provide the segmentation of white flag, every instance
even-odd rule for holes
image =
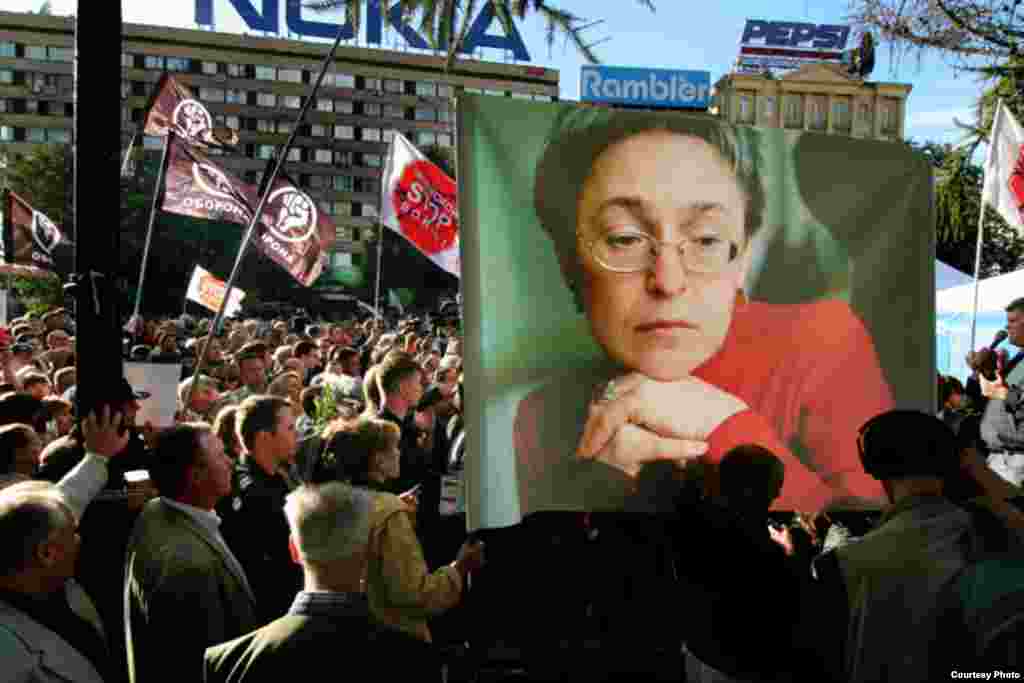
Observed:
[[[1024,230],[1024,132],[1012,113],[999,101],[991,132],[988,152],[984,174],[984,184],[982,202],[994,207],[1010,225]]]
[[[421,154],[405,137],[395,132],[390,148],[384,177],[380,215],[382,224],[400,234],[440,267],[455,276],[460,276],[459,236],[455,181]]]
[[[214,312],[219,311],[225,295],[226,283],[199,266],[195,267],[187,292],[186,298],[195,302]],[[231,295],[225,310],[225,316],[229,317],[237,313],[241,308],[241,301],[246,296],[245,292],[236,287],[231,290]]]

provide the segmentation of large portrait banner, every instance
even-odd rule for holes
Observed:
[[[885,501],[881,485],[862,471],[857,448],[857,430],[868,418],[895,407],[931,410],[934,397],[934,239],[930,168],[925,159],[902,144],[806,132],[733,126],[709,115],[608,110],[575,103],[538,103],[467,94],[458,101],[459,196],[463,267],[467,432],[467,511],[470,528],[508,526],[533,512],[562,510],[667,512],[681,487],[692,481],[714,493],[720,459],[738,446],[766,448],[785,465],[774,510],[877,509]]]

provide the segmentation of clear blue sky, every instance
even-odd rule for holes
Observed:
[[[771,3],[756,3],[727,0],[712,4],[714,12],[698,11],[703,3],[674,0],[654,0],[658,10],[653,14],[631,0],[553,0],[554,4],[589,19],[605,20],[587,32],[592,42],[610,38],[595,49],[604,64],[615,65],[710,70],[712,83],[728,72],[737,54],[739,40],[746,18],[755,18],[842,24],[847,0],[776,0]],[[937,55],[928,55],[920,65],[914,58],[907,59],[895,70],[884,46],[878,52],[878,61],[871,80],[889,80],[913,84],[907,110],[907,134],[917,139],[956,142],[960,137],[952,118],[970,122],[972,107],[981,87],[970,74],[957,76]],[[531,17],[520,28],[533,62],[560,70],[562,99],[578,99],[579,68],[584,62],[562,38],[549,50],[545,43],[543,21]],[[124,19],[131,22],[194,28],[194,0],[124,0]],[[215,0],[216,30],[242,33],[244,26],[227,0]],[[16,11],[36,10],[43,0],[4,0],[4,9]],[[73,13],[76,0],[51,0],[54,14]],[[752,9],[754,4],[773,8],[766,13]],[[258,7],[261,0],[250,0]]]

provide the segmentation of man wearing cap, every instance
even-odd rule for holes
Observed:
[[[881,482],[889,503],[877,527],[856,542],[841,546],[815,560],[815,571],[823,590],[817,599],[806,601],[812,613],[805,618],[807,631],[819,635],[819,649],[833,665],[840,680],[855,682],[941,680],[957,669],[957,657],[964,638],[957,630],[946,630],[943,618],[949,610],[942,598],[970,560],[971,549],[984,547],[992,529],[1000,529],[1015,513],[1003,500],[991,497],[986,507],[955,503],[946,496],[947,483],[962,478],[973,478],[987,497],[997,479],[974,465],[968,456],[961,461],[953,433],[939,418],[918,411],[892,410],[871,419],[861,427],[857,444],[865,473]]]

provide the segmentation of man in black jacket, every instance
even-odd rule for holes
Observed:
[[[290,531],[291,556],[303,567],[305,589],[297,594],[286,615],[243,637],[206,649],[206,683],[275,683],[310,672],[335,670],[340,665],[352,671],[372,672],[372,677],[384,681],[418,680],[439,681],[439,663],[430,645],[370,621],[364,580],[372,503],[371,494],[339,482],[333,482],[319,486],[304,486],[288,495],[285,510]]]

